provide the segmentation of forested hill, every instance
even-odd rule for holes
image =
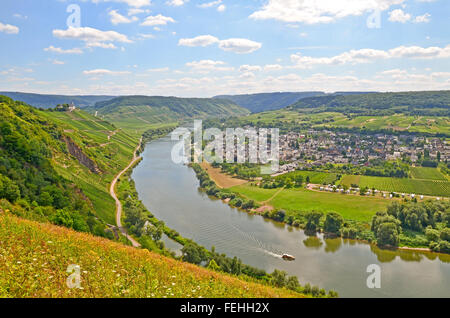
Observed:
[[[0,209],[7,202],[21,206],[18,215],[40,220],[47,220],[56,224],[65,225],[80,231],[96,233],[100,235],[104,234],[102,224],[95,218],[91,203],[77,186],[60,175],[55,168],[53,162],[56,155],[63,156],[68,156],[62,130],[53,123],[40,116],[37,111],[30,106],[19,102],[15,102],[8,97],[0,96]]]
[[[450,91],[426,91],[422,92],[381,93],[360,94],[356,95],[343,95],[329,96],[305,98],[287,108],[300,111],[317,112],[338,112],[346,114],[354,114],[363,115],[382,116],[398,113],[413,115],[450,116]]]
[[[112,123],[121,128],[130,130],[143,129],[152,125],[161,124],[174,123],[195,118],[204,119],[213,117],[218,118],[234,116],[241,116],[249,114],[248,110],[237,105],[231,101],[219,99],[162,97],[156,96],[152,97],[146,96],[124,96],[107,101],[98,103],[93,107],[88,107],[88,111]]]
[[[254,113],[262,112],[272,110],[277,110],[288,106],[293,104],[303,98],[318,96],[323,96],[327,95],[323,92],[277,92],[273,93],[248,94],[244,95],[223,95],[214,97],[214,99],[226,99],[231,101],[249,110]]]
[[[69,104],[73,102],[77,108],[81,108],[91,106],[98,102],[103,101],[110,100],[116,96],[91,95],[81,96],[55,95],[35,94],[31,93],[11,92],[0,92],[0,94],[11,98],[17,101],[21,101],[26,103],[37,108],[52,108],[59,104]]]

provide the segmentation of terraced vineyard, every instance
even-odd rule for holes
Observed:
[[[304,182],[306,182],[307,177],[309,177],[309,183],[316,184],[324,184],[324,183],[328,184],[334,182],[337,178],[337,174],[333,173],[320,172],[312,171],[294,171],[296,172],[291,172],[278,177],[289,178],[293,178],[299,175],[303,177]]]
[[[342,178],[341,184],[349,186],[352,184],[356,184],[360,187],[364,187],[375,188],[379,190],[386,191],[404,193],[410,193],[434,196],[443,197],[450,197],[450,181],[430,180],[424,180],[401,178],[378,177],[364,176],[357,176],[347,175]]]
[[[410,170],[411,170],[411,174],[414,179],[419,179],[436,180],[447,181],[446,177],[437,169],[436,168],[418,167],[411,167]]]

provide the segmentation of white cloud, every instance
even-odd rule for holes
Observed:
[[[219,40],[218,38],[211,35],[203,35],[192,38],[184,38],[179,40],[178,45],[182,46],[199,47],[197,46],[205,47],[213,44],[218,43],[219,48],[225,51],[231,51],[240,54],[244,54],[253,52],[261,48],[262,44],[257,42],[246,39],[242,39],[236,38],[224,40]]]
[[[107,2],[113,2],[124,3],[131,7],[139,8],[152,5],[151,0],[90,0],[94,3]]]
[[[234,38],[226,40],[223,40],[219,42],[219,48],[220,48],[225,51],[230,51],[239,54],[246,54],[251,53],[261,48],[262,44],[257,42],[246,39]]]
[[[278,71],[283,69],[283,67],[281,65],[277,64],[269,64],[264,66],[264,71]]]
[[[86,45],[87,48],[93,48],[98,47],[96,48],[111,49],[117,49],[117,45],[116,47],[113,43],[95,42],[88,42]]]
[[[308,24],[325,23],[329,23],[339,19],[351,16],[359,16],[365,13],[368,13],[378,9],[383,11],[388,9],[393,5],[403,4],[407,0],[304,0],[300,1],[292,0],[269,0],[261,9],[250,15],[250,18],[257,20],[265,20],[272,19],[290,23],[304,23]]]
[[[0,32],[3,32],[9,34],[18,34],[19,32],[19,28],[16,26],[8,24],[4,24],[0,22]]]
[[[226,6],[222,4],[218,6],[217,9],[218,12],[224,12],[226,10]]]
[[[160,14],[159,14],[155,16],[148,16],[141,25],[144,26],[149,26],[166,25],[169,23],[174,23],[176,22],[173,18],[164,16]]]
[[[153,39],[156,37],[152,34],[146,34],[140,33],[139,35],[141,39]]]
[[[195,71],[201,72],[202,73],[206,73],[210,71],[232,71],[235,69],[232,67],[227,67],[225,62],[221,61],[207,60],[203,60],[199,61],[195,61],[186,63],[186,65]]]
[[[128,10],[128,16],[132,16],[144,13],[148,13],[147,14],[151,12],[149,9],[141,9],[135,8],[131,8],[129,9]]]
[[[407,21],[411,20],[411,15],[407,13],[400,9],[396,9],[390,12],[389,13],[389,21],[394,22],[406,23]]]
[[[57,65],[63,65],[66,63],[64,62],[56,59],[52,61],[52,64]]]
[[[218,1],[214,1],[208,2],[198,5],[198,7],[203,8],[209,8],[220,5],[222,2],[222,0],[216,0]]]
[[[450,58],[450,45],[446,45],[448,46],[442,48],[438,47],[431,47],[425,48],[417,46],[409,46],[411,47],[402,46],[389,50],[390,56],[394,58],[407,58],[420,59],[443,58]]]
[[[190,1],[188,0],[169,0],[171,1],[167,1],[166,4],[170,6],[181,6]]]
[[[192,38],[184,38],[179,40],[178,45],[182,46],[197,47],[199,46],[203,47],[211,45],[219,42],[219,39],[211,35],[203,35]]]
[[[79,48],[68,49],[64,49],[57,47],[51,46],[49,47],[44,49],[44,51],[49,52],[51,52],[61,54],[82,54],[83,52],[83,50]]]
[[[260,71],[262,70],[261,66],[255,65],[241,65],[239,69],[240,72],[253,72]]]
[[[126,35],[119,33],[115,31],[102,31],[94,28],[86,27],[75,28],[70,26],[67,30],[53,30],[53,35],[58,38],[63,39],[81,40],[90,43],[110,42],[133,43],[127,37]]]
[[[294,62],[296,68],[309,68],[318,65],[336,65],[351,64],[366,63],[381,59],[404,58],[422,59],[441,58],[446,58],[450,57],[450,45],[444,48],[436,47],[432,47],[424,48],[416,46],[409,46],[411,47],[402,46],[388,50],[389,51],[370,49],[351,50],[332,57],[318,57],[304,56],[299,53],[291,55],[291,61]]]
[[[111,10],[108,14],[110,15],[111,19],[110,18],[111,23],[115,25],[120,24],[126,24],[134,22],[139,20],[136,16],[132,16],[131,18],[124,16],[117,12],[117,10]]]
[[[165,67],[163,68],[158,68],[148,69],[147,72],[168,72],[170,70],[169,67]]]
[[[427,13],[426,13],[423,15],[415,17],[414,22],[417,23],[429,23],[430,21],[431,14]]]
[[[86,75],[90,76],[107,75],[124,75],[131,74],[131,72],[127,71],[113,71],[105,69],[95,69],[93,70],[89,70],[83,71],[83,74]]]

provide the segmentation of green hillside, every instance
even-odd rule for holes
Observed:
[[[52,108],[59,104],[69,104],[73,102],[75,106],[81,108],[95,105],[95,103],[112,99],[115,96],[91,95],[76,95],[72,96],[60,95],[32,94],[34,93],[8,92],[0,92],[0,95],[8,96],[14,100],[24,102],[37,108]]]
[[[450,91],[429,91],[425,92],[378,93],[351,95],[343,95],[306,98],[301,100],[288,108],[299,111],[328,112],[338,112],[346,114],[371,115],[379,116],[384,115],[400,114],[430,116],[450,116]]]
[[[266,111],[271,110],[277,110],[286,107],[295,103],[303,98],[319,96],[323,96],[326,94],[322,92],[276,92],[274,93],[246,94],[244,95],[222,95],[214,97],[216,99],[226,99],[231,101],[249,110],[253,113],[257,113]]]
[[[96,233],[98,235],[105,235],[105,220],[109,221],[108,214],[113,214],[113,209],[107,211],[100,209],[98,215],[94,198],[97,193],[91,193],[89,187],[93,185],[93,175],[98,175],[90,171],[94,168],[103,169],[100,161],[90,160],[84,157],[86,166],[69,154],[68,145],[72,137],[48,117],[40,116],[45,112],[40,112],[25,104],[13,101],[9,98],[0,95],[0,199],[4,199],[22,206],[20,215],[39,220],[49,220],[54,223],[67,226],[80,231]],[[69,179],[70,173],[75,173],[81,182]],[[76,139],[73,135],[73,144]],[[100,172],[97,178],[101,178]]]
[[[163,124],[180,122],[196,118],[200,119],[212,117],[223,117],[247,115],[249,111],[227,100],[215,99],[185,98],[167,97],[128,96],[124,97],[119,97],[108,101],[96,103],[95,107],[89,108],[90,112],[112,123],[121,128],[126,129],[135,134],[139,134],[151,127],[156,127]]]
[[[209,270],[190,264],[164,257],[146,250],[137,249],[94,236],[77,232],[61,227],[24,220],[13,216],[0,208],[0,298],[10,297],[27,298],[83,298],[87,297],[104,298],[108,297],[171,298],[184,297],[188,298],[209,297],[247,298],[302,297],[304,295],[285,289],[280,289],[239,279],[233,276]],[[67,281],[70,274],[66,270],[71,263],[80,267],[80,288],[68,288]]]

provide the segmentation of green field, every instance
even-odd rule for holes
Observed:
[[[447,179],[437,168],[419,167],[411,167],[410,169],[412,178],[417,179],[438,180],[443,181],[447,181]]]
[[[365,187],[374,188],[378,190],[393,192],[417,194],[434,196],[445,197],[450,197],[450,181],[428,180],[423,180],[403,178],[376,177],[368,176],[363,176],[347,175],[342,178],[340,183],[347,186],[351,186],[351,184],[357,184],[360,188]]]
[[[320,192],[303,189],[284,189],[280,191],[280,189],[264,189],[246,184],[231,188],[231,190],[255,201],[260,202],[270,200],[266,204],[278,209],[283,209],[287,211],[295,211],[306,212],[316,210],[326,213],[332,211],[340,213],[345,219],[370,222],[374,214],[378,211],[384,211],[391,201],[378,197],[365,197],[353,195],[346,195],[335,193]]]
[[[326,183],[327,184],[331,183],[337,179],[337,174],[333,173],[320,172],[312,171],[295,171],[283,175],[278,177],[289,178],[293,179],[294,178],[299,175],[303,177],[303,180],[305,184],[308,176],[310,180],[309,183],[316,184],[322,184]]]
[[[282,109],[283,110],[269,111],[241,117],[230,122],[230,126],[254,125],[262,127],[276,127],[280,128],[297,125],[303,125],[310,128],[319,127],[342,128],[358,128],[370,130],[391,129],[395,131],[405,131],[421,133],[440,134],[444,134],[450,137],[450,121],[448,117],[430,116],[411,116],[403,114],[398,114],[391,116],[355,116],[350,118],[341,113],[333,112],[311,113],[306,113],[301,110],[297,111]]]

